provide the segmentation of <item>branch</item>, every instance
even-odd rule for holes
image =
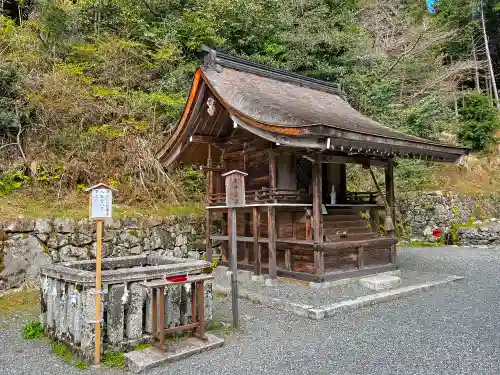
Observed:
[[[16,143],[23,159],[25,163],[26,164],[27,164],[27,160],[24,152],[22,147],[21,140],[21,135],[24,130],[25,129],[20,126],[22,125],[19,125],[19,131],[18,131],[16,139],[17,141]]]
[[[147,0],[142,0],[142,3],[146,6],[150,13],[154,14],[153,15],[157,17],[161,17],[161,15],[153,10],[149,4],[148,5]]]
[[[7,144],[0,146],[0,150],[2,150],[4,148],[11,146],[15,146],[18,144],[16,143],[11,143]]]
[[[400,55],[396,60],[385,73],[380,76],[379,79],[382,79],[390,73],[400,61],[414,50],[422,38],[424,34],[427,30],[428,29],[424,27],[415,42],[411,48]]]

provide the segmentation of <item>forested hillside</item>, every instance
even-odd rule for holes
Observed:
[[[422,137],[464,144],[477,151],[466,165],[444,167],[400,160],[396,171],[400,190],[457,186],[461,190],[493,190],[500,179],[497,169],[496,136],[499,124],[495,91],[488,64],[485,35],[488,39],[493,72],[500,71],[499,13],[494,1],[442,0],[435,3],[435,13],[429,11],[424,0],[44,0],[22,1],[4,0],[0,25],[0,194],[11,202],[27,199],[51,201],[80,200],[78,192],[97,181],[107,182],[119,188],[123,204],[175,203],[202,199],[203,177],[197,170],[188,167],[166,174],[153,155],[168,137],[180,117],[202,43],[262,63],[337,83],[355,108],[387,125]]]

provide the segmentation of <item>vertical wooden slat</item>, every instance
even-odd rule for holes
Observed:
[[[165,298],[164,287],[160,287],[159,289],[158,287],[159,299],[158,297],[159,303],[159,315],[160,313],[159,320],[159,338],[158,336],[159,341],[159,345],[162,350],[164,349],[165,331]]]
[[[288,247],[285,251],[285,269],[289,271],[291,271],[291,249],[289,248]]]
[[[314,252],[314,270],[316,275],[320,275],[324,274],[324,253],[322,249],[316,249]]]
[[[196,283],[191,283],[191,307],[192,323],[196,323],[197,321],[197,298],[196,287]]]
[[[313,228],[313,236],[315,244],[323,244],[323,233],[322,200],[322,177],[321,158],[318,153],[315,158],[312,168],[312,172],[313,204],[313,220],[312,224]]]
[[[316,276],[324,273],[324,255],[321,246],[324,242],[323,235],[323,226],[322,203],[322,166],[320,154],[317,154],[312,167],[312,171],[313,205],[313,237],[315,245],[319,245],[320,248],[315,249],[314,254],[314,268]]]
[[[222,251],[221,249],[222,255],[222,263],[224,264],[228,264],[228,248],[229,246],[228,241],[223,241],[222,244]],[[222,229],[223,235],[228,235],[229,237],[228,222],[228,214],[223,212],[222,217]]]
[[[269,259],[269,276],[273,279],[277,277],[277,271],[276,248],[276,231],[275,212],[275,208],[269,205],[268,210],[268,237]]]
[[[295,239],[297,238],[297,224],[296,222],[297,218],[297,214],[294,210],[292,213],[292,238]]]
[[[379,222],[378,209],[374,207],[370,208],[370,224],[373,232],[377,233],[378,225],[379,227]]]
[[[253,221],[252,219],[253,227],[253,240],[254,262],[254,271],[255,275],[261,275],[261,252],[259,240],[260,226],[260,213],[259,208],[255,207],[253,209]]]
[[[251,230],[251,214],[249,213],[244,213],[244,234],[246,237],[250,236]],[[244,263],[248,266],[249,262],[250,243],[244,242]]]
[[[204,287],[204,283],[205,282],[201,281],[197,283],[196,283],[198,291],[199,309],[199,326],[198,333],[200,337],[200,338],[205,339],[205,312]]]
[[[232,241],[233,237],[236,238],[237,234],[238,233],[233,233],[233,228],[232,224],[235,220],[233,218],[233,214],[235,214],[233,209],[228,209],[227,220],[227,226],[228,242],[227,240],[228,245],[227,256],[229,269],[232,269],[232,262],[235,261],[236,263],[236,268],[237,266],[237,257],[235,260],[233,255],[236,254],[237,256],[237,251],[233,250],[233,246]]]
[[[273,149],[269,150],[269,185],[270,189],[276,189],[277,185],[276,172],[276,156],[273,150],[271,150]]]
[[[358,246],[358,267],[359,269],[363,269],[364,267],[364,247],[360,246],[359,248]]]
[[[396,210],[395,203],[394,180],[394,159],[390,158],[388,161],[388,165],[385,170],[386,199],[389,206],[394,226],[396,226]],[[396,246],[394,243],[391,247],[391,263],[396,265],[397,259],[396,250]],[[390,233],[392,238],[395,240],[396,238],[396,234],[395,230]]]
[[[158,306],[157,289],[153,287],[151,291],[152,295],[152,330],[153,342],[157,339],[158,335],[158,321],[157,323],[158,315]]]

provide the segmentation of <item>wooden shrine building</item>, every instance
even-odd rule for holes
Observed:
[[[273,278],[278,275],[319,282],[397,269],[394,227],[387,232],[380,230],[379,213],[395,218],[393,174],[394,157],[416,158],[439,162],[455,163],[470,150],[411,136],[384,126],[358,112],[348,103],[335,85],[237,58],[203,47],[204,62],[196,71],[185,109],[174,133],[157,154],[166,169],[176,163],[204,165],[207,172],[207,259],[212,257],[212,241],[222,241],[222,263],[228,260],[228,224],[223,173],[234,170],[244,172],[246,206],[237,210],[237,255],[239,268],[268,273]],[[361,164],[370,172],[372,167],[385,169],[385,189],[371,192],[349,192],[346,188],[346,167],[348,163]],[[212,224],[214,215],[222,218],[222,232],[215,235]]]

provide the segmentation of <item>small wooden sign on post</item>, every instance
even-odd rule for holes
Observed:
[[[96,261],[96,275],[95,298],[96,318],[94,322],[88,322],[89,324],[94,323],[95,325],[95,364],[97,367],[100,363],[101,347],[101,297],[103,293],[102,288],[101,276],[102,254],[102,243],[104,219],[112,218],[112,198],[113,192],[117,192],[117,190],[103,183],[100,183],[84,190],[89,193],[89,219],[97,221]]]
[[[237,279],[237,244],[236,207],[245,207],[245,177],[247,173],[235,170],[233,170],[222,175],[225,179],[226,191],[226,205],[228,208],[228,221],[230,224],[228,232],[229,252],[229,264],[231,272],[232,313],[233,315],[233,327],[237,328],[239,324],[238,292]]]

